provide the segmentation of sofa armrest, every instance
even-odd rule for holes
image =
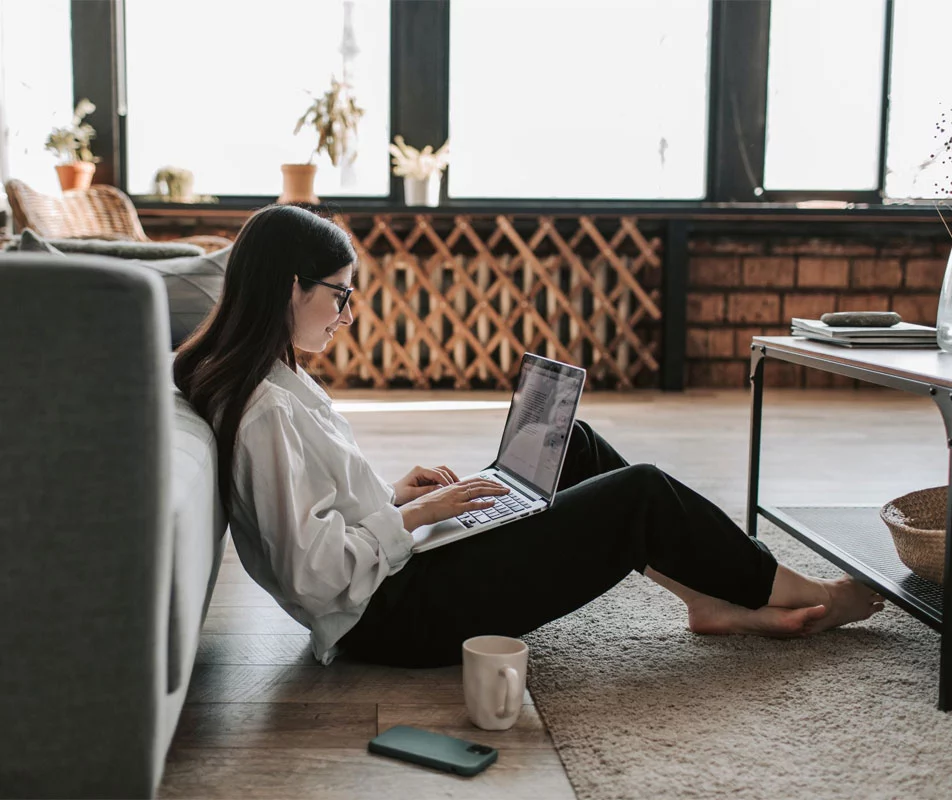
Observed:
[[[166,755],[158,734],[166,677],[172,548],[169,491],[172,401],[167,382],[169,327],[164,284],[158,276],[106,258],[0,255],[0,613],[0,753],[0,786],[5,796],[152,796]]]

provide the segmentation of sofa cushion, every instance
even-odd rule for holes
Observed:
[[[142,260],[153,260],[200,255],[205,252],[202,248],[192,244],[168,242],[141,242],[135,241],[70,238],[64,239],[55,238],[43,239],[30,229],[25,229],[18,237],[14,237],[7,245],[5,249],[9,251],[79,253]]]
[[[197,649],[201,626],[208,608],[222,554],[226,521],[217,490],[217,443],[210,427],[197,413],[179,392],[174,390],[174,433],[172,457],[173,545],[173,577],[170,607],[168,652],[168,693],[176,692],[190,673]]]
[[[226,266],[232,247],[232,245],[207,254],[197,248],[198,254],[184,257],[153,260],[125,259],[124,263],[155,271],[164,279],[168,297],[172,349],[177,348],[184,340],[202,321],[215,305],[221,292]],[[45,240],[26,228],[22,233],[20,247],[22,251],[43,252],[64,255],[50,240]]]

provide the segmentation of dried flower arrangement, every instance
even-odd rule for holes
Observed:
[[[313,101],[298,121],[294,129],[296,136],[304,126],[313,126],[318,136],[318,142],[311,156],[311,164],[315,155],[326,152],[335,168],[342,161],[345,155],[349,155],[351,163],[358,154],[353,144],[356,137],[358,123],[365,111],[357,105],[350,93],[350,86],[341,82],[331,75],[331,88],[320,97],[311,96]]]
[[[946,127],[949,123],[946,112],[942,112],[940,120],[936,124],[936,131],[934,135],[938,143],[937,152],[930,155],[929,163],[936,161],[948,165],[952,159],[952,137]],[[935,182],[934,187],[937,192],[952,195],[952,186],[948,173],[943,184]]]
[[[432,175],[445,169],[449,162],[449,144],[448,139],[435,153],[432,146],[428,144],[422,151],[406,144],[402,136],[397,135],[394,140],[394,144],[389,145],[389,150],[393,157],[393,171],[395,175],[418,180],[426,180]]]
[[[94,163],[100,160],[92,154],[89,145],[96,134],[91,124],[81,122],[88,115],[96,111],[96,106],[85,97],[77,105],[74,111],[72,119],[68,126],[53,129],[45,144],[45,148],[57,154],[63,164],[73,163],[79,161]]]
[[[937,141],[936,152],[931,154],[926,164],[936,162],[947,165],[952,164],[952,138],[947,127],[949,123],[946,112],[942,112],[940,120],[936,124],[936,130],[934,137]],[[952,186],[949,175],[945,174],[944,183],[934,182],[934,187],[938,194],[952,195]],[[939,209],[941,202],[935,201],[935,207],[948,233],[952,238],[952,231]],[[946,203],[942,201],[941,205],[948,207]]]

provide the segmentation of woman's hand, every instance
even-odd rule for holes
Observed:
[[[446,520],[465,512],[490,508],[494,503],[493,499],[483,500],[478,498],[507,495],[511,490],[498,482],[476,477],[437,488],[407,503],[400,508],[406,530],[411,531],[420,526]]]
[[[393,484],[395,495],[394,505],[400,506],[423,495],[431,492],[443,486],[447,486],[459,481],[455,473],[446,466],[442,466],[428,469],[416,466],[403,478]]]

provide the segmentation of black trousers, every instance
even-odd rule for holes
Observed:
[[[567,458],[552,507],[547,511],[411,557],[401,571],[383,581],[359,622],[339,643],[350,657],[393,666],[428,667],[460,663],[462,641],[484,633],[519,637],[582,606],[611,588],[634,570],[643,573],[647,566],[696,591],[750,608],[765,606],[771,593],[777,562],[764,545],[748,536],[714,504],[652,465],[630,465],[587,424],[578,420],[573,429]]]

